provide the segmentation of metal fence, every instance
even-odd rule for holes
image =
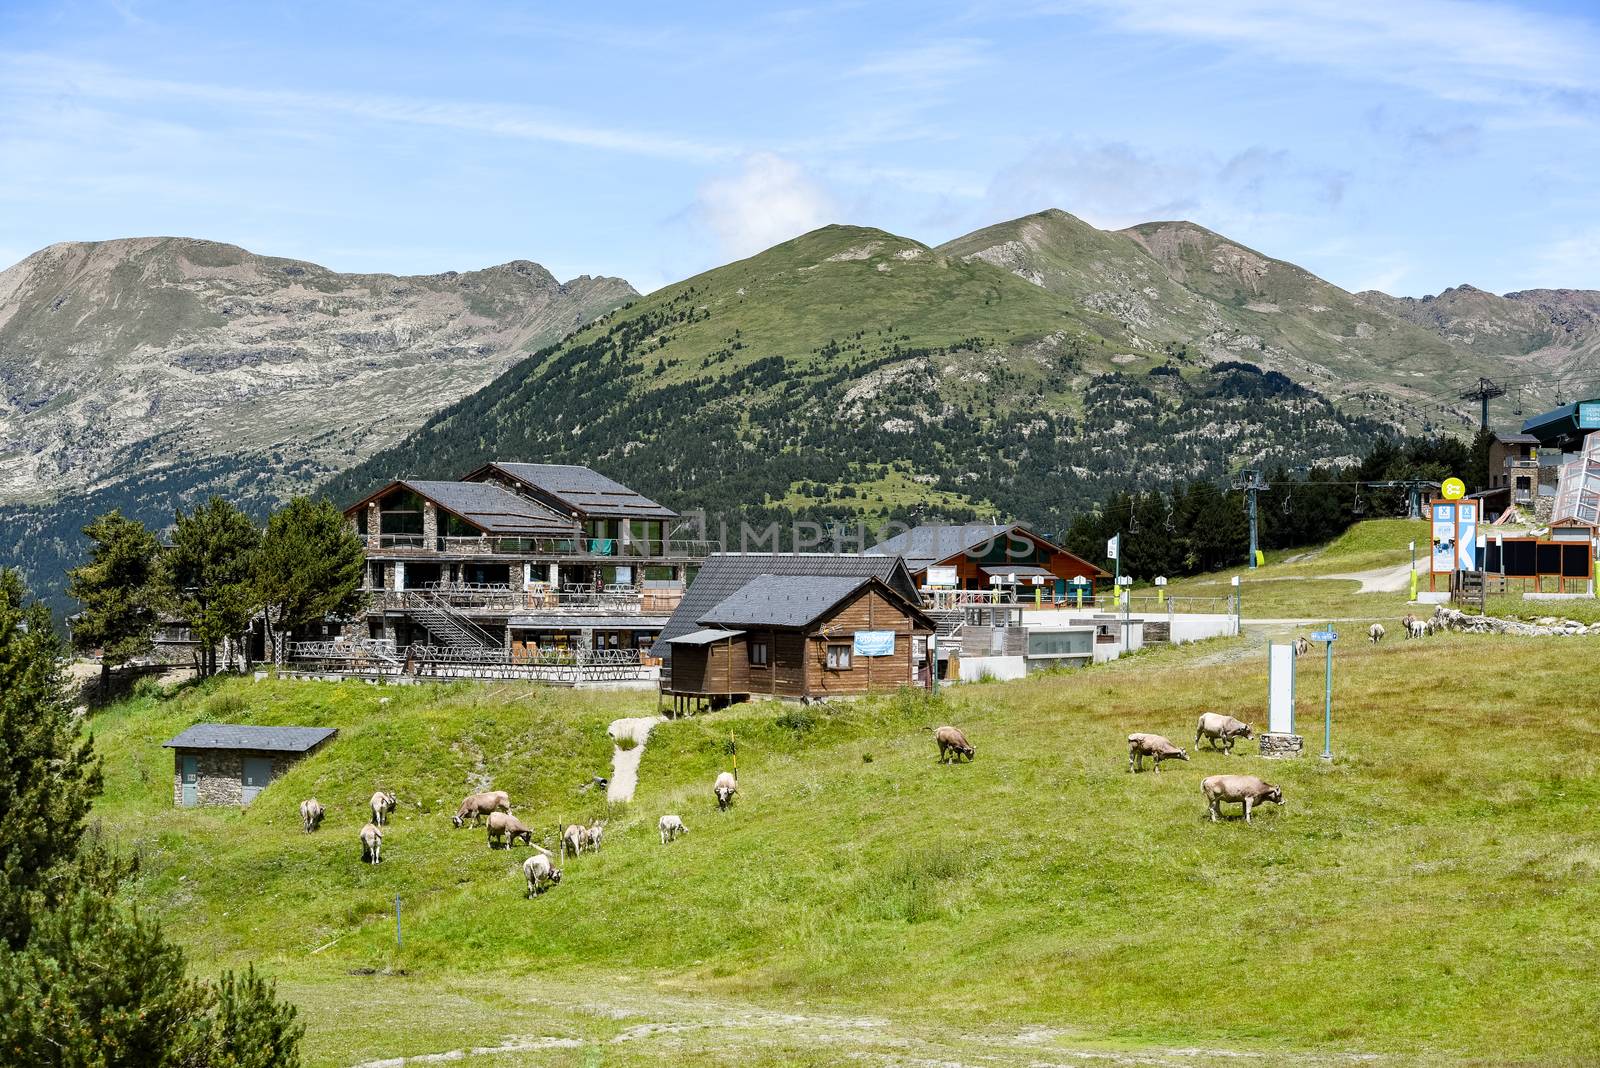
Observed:
[[[390,678],[508,680],[536,681],[559,685],[653,680],[659,668],[634,649],[545,648],[479,649],[414,644],[398,650],[387,640],[290,643],[286,651],[290,670],[319,674],[333,674],[367,678]]]
[[[576,537],[566,538],[502,536],[463,537],[459,536],[439,536],[430,539],[421,534],[387,534],[367,535],[368,546],[377,550],[433,552],[463,555],[506,555],[627,561],[672,560],[696,560],[720,551],[720,545],[714,541],[691,539],[629,539]]]

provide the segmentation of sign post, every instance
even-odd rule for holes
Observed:
[[[1085,588],[1088,584],[1088,579],[1082,575],[1073,577],[1072,584],[1074,588],[1076,599],[1076,606],[1079,611],[1083,610],[1084,600],[1084,592]]]
[[[1107,558],[1114,562],[1114,596],[1121,597],[1120,566],[1120,532],[1108,540],[1106,552]]]
[[[1235,613],[1235,636],[1242,635],[1242,589],[1239,576],[1235,575],[1231,580]]]
[[[1325,706],[1324,747],[1322,759],[1332,761],[1331,745],[1331,699],[1332,655],[1333,642],[1339,638],[1330,621],[1324,630],[1312,632],[1311,639],[1325,643]]]
[[[1261,756],[1271,758],[1297,757],[1304,751],[1304,739],[1295,732],[1295,694],[1296,666],[1295,645],[1286,643],[1270,643],[1268,649],[1268,716],[1267,729],[1258,735]]]
[[[397,894],[395,898],[396,927],[397,947],[403,948],[403,937],[401,911],[401,897]]]
[[[1122,628],[1123,634],[1123,653],[1130,652],[1130,639],[1129,635],[1131,603],[1128,589],[1132,581],[1131,577],[1122,577],[1117,580],[1121,594],[1124,611],[1124,619]]]

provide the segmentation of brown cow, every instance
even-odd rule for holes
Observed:
[[[939,762],[944,763],[954,763],[963,755],[970,762],[975,755],[975,747],[970,744],[962,731],[954,726],[945,725],[940,727],[933,733],[939,749]]]
[[[469,818],[476,823],[489,814],[497,811],[509,814],[511,808],[509,796],[505,791],[488,791],[467,796],[461,803],[456,815],[452,817],[453,826],[461,828]]]
[[[1254,805],[1264,802],[1283,804],[1283,797],[1281,789],[1254,776],[1240,775],[1214,775],[1202,780],[1202,790],[1208,804],[1210,819],[1215,823],[1218,819],[1218,811],[1221,803],[1242,803],[1245,822],[1251,823],[1251,812]]]
[[[494,811],[489,814],[487,821],[487,837],[489,848],[496,848],[499,842],[506,849],[515,845],[519,838],[527,845],[532,845],[532,830],[514,816],[500,811]]]
[[[1198,722],[1194,744],[1198,751],[1202,738],[1209,739],[1213,750],[1220,748],[1229,756],[1237,738],[1251,739],[1252,735],[1251,725],[1226,715],[1208,712],[1201,715]]]
[[[1186,751],[1174,745],[1164,736],[1146,733],[1136,733],[1128,735],[1129,751],[1129,772],[1142,771],[1142,762],[1145,757],[1149,757],[1153,760],[1155,771],[1159,774],[1161,761],[1169,759],[1189,760]]]

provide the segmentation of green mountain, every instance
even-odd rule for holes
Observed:
[[[478,393],[440,412],[415,434],[332,480],[333,493],[351,497],[390,476],[457,474],[492,456],[591,463],[682,508],[703,507],[716,519],[764,520],[802,513],[882,517],[1014,515],[1060,530],[1074,512],[1119,488],[1221,474],[1246,462],[1302,464],[1355,458],[1386,425],[1347,411],[1255,361],[1212,362],[1175,323],[1130,327],[1128,315],[1080,283],[1107,274],[1113,258],[1159,279],[1161,264],[1128,235],[1103,234],[1061,213],[1048,213],[937,248],[873,229],[832,225],[653,293],[525,360]],[[1167,277],[1153,301],[1199,305],[1204,298]],[[997,265],[999,246],[1022,250]],[[1395,327],[1428,339],[1412,324]]]

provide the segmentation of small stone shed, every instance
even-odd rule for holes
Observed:
[[[264,787],[295,763],[314,752],[337,733],[336,728],[260,726],[204,723],[192,726],[162,745],[174,751],[174,804],[180,807],[249,804]]]

